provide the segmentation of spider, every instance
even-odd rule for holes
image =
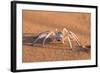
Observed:
[[[79,45],[77,46],[81,46],[81,45],[78,38],[73,32],[69,31],[65,28],[64,27],[62,31],[58,31],[57,29],[54,31],[48,31],[40,33],[37,38],[33,41],[33,45],[38,41],[41,39],[43,39],[43,43],[42,41],[43,46],[45,46],[46,40],[49,38],[54,40],[55,41],[61,41],[63,45],[65,42],[65,40],[68,40],[70,48],[74,47],[72,45],[71,39],[72,40],[77,41],[75,42]]]

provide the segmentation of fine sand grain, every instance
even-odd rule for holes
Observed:
[[[22,58],[23,62],[27,63],[28,62],[34,62],[51,61],[55,61],[72,60],[80,60],[91,59],[91,52],[90,48],[88,48],[88,52],[81,50],[80,49],[77,45],[75,41],[73,41],[73,47],[71,50],[68,43],[66,40],[66,44],[62,44],[61,42],[52,42],[48,44],[47,43],[44,48],[42,45],[43,44],[35,44],[33,47],[32,44],[33,36],[35,36],[39,33],[46,31],[55,31],[56,27],[59,31],[62,31],[63,28],[65,28],[75,33],[78,37],[82,45],[90,45],[91,41],[89,40],[91,40],[90,36],[91,28],[90,30],[91,25],[90,21],[91,15],[90,13],[83,13],[67,12],[54,12],[38,11],[33,11],[23,10],[22,14],[23,20],[22,18],[23,26],[23,43]]]

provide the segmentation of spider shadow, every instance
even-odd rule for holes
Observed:
[[[32,33],[24,33],[22,43],[23,41],[23,45],[29,46],[33,46],[33,42],[38,38],[38,36]],[[35,44],[39,45],[37,47],[41,45],[41,47],[44,39],[45,38],[42,38],[38,40]],[[52,42],[52,40],[53,39],[49,38],[45,41],[46,44]],[[35,47],[36,47],[36,46],[35,45]]]

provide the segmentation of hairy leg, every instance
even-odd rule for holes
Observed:
[[[48,37],[50,37],[50,35],[56,36],[55,35],[55,33],[53,32],[49,32],[51,33],[48,33],[45,37],[43,41],[43,47],[45,44],[45,42]]]
[[[71,36],[72,34],[73,40],[75,40],[77,42],[78,46],[82,46],[81,45],[78,38],[74,33],[70,31]]]
[[[69,31],[65,28],[64,27],[62,32],[63,34],[62,43],[65,43],[65,41],[67,38],[70,46],[71,49],[72,47],[72,45],[71,40],[69,35]]]

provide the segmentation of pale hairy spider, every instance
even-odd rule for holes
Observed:
[[[82,46],[81,45],[78,38],[73,32],[69,31],[65,28],[64,27],[62,31],[58,31],[57,29],[54,31],[48,31],[40,33],[37,38],[33,41],[33,46],[36,42],[37,44],[37,40],[38,41],[41,39],[43,39],[43,43],[42,41],[43,46],[45,46],[46,40],[49,38],[54,40],[52,41],[61,41],[64,45],[65,41],[65,40],[69,40],[68,41],[71,49],[73,47],[72,44],[71,40],[76,41],[76,44],[77,42],[78,46]]]

